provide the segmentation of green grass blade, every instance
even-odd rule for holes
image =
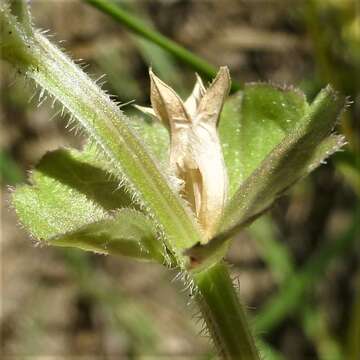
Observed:
[[[343,235],[326,245],[310,258],[301,270],[297,271],[294,275],[287,279],[287,283],[283,287],[276,295],[267,302],[255,319],[255,326],[257,330],[262,333],[268,333],[285,319],[285,317],[296,311],[302,304],[306,291],[313,287],[332,261],[342,256],[354,245],[358,231],[358,224],[360,220],[359,214],[355,214],[353,221],[348,230]]]
[[[147,27],[142,21],[119,6],[107,0],[83,0],[101,11],[109,15],[118,22],[122,24],[135,33],[156,44],[171,54],[184,63],[210,80],[216,76],[216,68],[198,56],[158,32]],[[240,85],[235,82],[232,82],[232,91],[236,91],[240,89]]]
[[[261,257],[269,268],[276,281],[280,284],[294,272],[294,266],[292,257],[289,250],[285,245],[279,241],[278,234],[276,227],[270,216],[265,215],[254,222],[251,226],[246,229],[246,231],[256,243],[258,249]]]

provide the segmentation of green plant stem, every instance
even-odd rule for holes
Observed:
[[[108,0],[83,0],[101,11],[109,15],[118,22],[124,25],[133,32],[154,43],[173,55],[175,57],[209,79],[215,77],[217,71],[216,71],[215,67],[200,57],[194,54],[180,45],[166,37],[157,31],[151,29],[139,19],[122,8]],[[236,82],[232,82],[231,92],[237,91],[242,87]]]
[[[3,41],[0,45],[1,55],[28,77],[33,79],[41,87],[40,100],[45,100],[45,90],[65,107],[71,116],[86,132],[99,149],[111,163],[114,174],[123,181],[134,196],[142,205],[157,221],[164,233],[168,248],[175,254],[180,265],[184,267],[186,259],[182,254],[183,250],[202,240],[201,236],[190,212],[183,206],[183,202],[172,188],[166,176],[165,172],[150,153],[141,140],[132,130],[127,118],[116,104],[110,100],[109,96],[72,61],[43,35],[36,30],[30,37],[25,33],[15,17],[11,15],[6,8],[0,8],[0,29]]]
[[[240,302],[236,291],[231,280],[227,266],[221,262],[201,272],[194,275],[195,282],[199,290],[199,294],[197,294],[197,300],[213,340],[220,356],[224,359],[253,360],[258,360],[259,356],[255,344],[254,339],[250,331],[243,306]]]
[[[82,127],[111,162],[114,174],[121,178],[125,174],[125,180],[129,187],[143,202],[146,208],[161,225],[169,248],[176,254],[180,265],[184,266],[183,250],[200,241],[201,236],[189,213],[171,187],[165,175],[139,139],[131,130],[126,117],[115,103],[75,64],[60,50],[37,31],[29,35],[23,31],[22,26],[5,6],[0,11],[0,33],[4,40],[0,45],[1,55],[29,77],[35,80],[41,87],[40,100],[45,97],[45,90],[63,105]],[[193,276],[200,290],[199,302],[215,342],[224,358],[231,359],[258,360],[254,343],[246,322],[244,312],[235,291],[226,266],[221,263]]]

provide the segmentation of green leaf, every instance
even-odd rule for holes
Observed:
[[[279,197],[293,184],[318,166],[330,155],[345,144],[343,136],[330,135],[345,104],[345,99],[339,96],[328,86],[317,97],[307,112],[261,163],[241,185],[226,207],[219,234],[206,245],[198,244],[185,252],[195,261],[202,263],[204,259],[211,258],[216,259],[222,256],[228,240],[240,230],[266,211],[273,203]]]
[[[112,164],[113,172],[118,178],[122,177],[127,188],[162,230],[164,240],[167,246],[176,256],[180,265],[185,268],[187,259],[182,256],[183,250],[202,240],[202,235],[199,228],[194,220],[192,213],[169,180],[166,172],[149,152],[143,141],[131,128],[131,120],[124,115],[119,107],[75,64],[65,55],[42,35],[36,31],[35,36],[35,48],[41,61],[37,70],[28,73],[41,87],[45,89],[61,103],[71,114],[73,120],[80,124],[97,147]]]
[[[344,139],[340,136],[330,135],[330,131],[334,128],[340,112],[344,106],[344,99],[336,95],[332,89],[328,87],[319,94],[307,113],[270,154],[264,160],[258,168],[245,180],[229,203],[223,222],[223,229],[228,229],[235,226],[240,227],[250,222],[272,205],[274,200],[282,194],[299,179],[314,169],[327,157],[344,145]]]
[[[99,154],[95,147],[88,146],[81,152],[74,150],[60,149],[46,154],[37,166],[34,174],[35,180],[39,172],[42,177],[44,175],[61,183],[84,194],[104,210],[112,210],[121,207],[127,207],[132,206],[133,202],[129,193],[125,192],[124,188],[119,189],[121,181],[116,175],[112,173],[111,165],[102,158],[101,154]]]
[[[229,203],[226,209],[222,227],[223,232],[234,227],[239,228],[249,223],[271,206],[273,202],[298,180],[317,167],[323,160],[344,145],[344,139],[340,136],[330,135],[344,106],[344,98],[337,96],[329,86],[319,94],[305,115],[298,123],[273,150],[243,183]]]
[[[130,197],[119,185],[120,181],[106,168],[110,165],[103,162],[96,152],[95,148],[89,147],[84,151],[69,150],[61,149],[47,153],[42,159],[34,171],[30,180],[32,185],[19,186],[12,195],[12,201],[21,222],[31,233],[34,237],[50,244],[65,246],[72,246],[104,253],[128,255],[147,259],[151,257],[157,260],[162,260],[161,254],[163,250],[161,242],[157,240],[148,220],[145,215],[133,209],[124,209],[119,212],[117,209],[132,206]]]
[[[131,122],[131,126],[135,129],[141,139],[143,139],[147,146],[152,152],[160,162],[166,168],[168,167],[169,159],[169,155],[170,139],[168,130],[159,121],[155,121],[151,119],[147,120],[142,117],[134,117]]]
[[[230,195],[233,195],[240,185],[283,138],[304,115],[308,107],[304,94],[293,88],[280,88],[266,83],[252,83],[245,85],[244,90],[230,97],[224,105],[219,124],[219,132],[230,184]],[[168,161],[169,135],[165,127],[155,121],[145,121],[140,118],[132,119],[132,124],[155,154],[158,159],[164,164]]]
[[[74,231],[48,239],[48,243],[52,245],[74,247],[89,251],[105,254],[122,255],[140,259],[156,260],[161,263],[165,262],[163,254],[164,249],[162,243],[156,239],[156,234],[154,233],[152,224],[143,214],[133,209],[123,209],[118,212],[110,219],[101,220],[84,226]]]
[[[304,95],[299,91],[292,88],[280,88],[266,83],[252,83],[246,85],[243,91],[232,97],[225,104],[219,124],[219,132],[223,148],[225,162],[227,166],[230,185],[230,195],[232,196],[241,184],[258,166],[261,162],[273,149],[294,127],[305,114],[308,108]]]
[[[40,101],[45,99],[45,94],[56,99],[71,116],[71,120],[77,124],[111,163],[113,168],[112,172],[123,179],[127,188],[146,211],[160,229],[169,250],[175,255],[180,266],[185,269],[188,259],[182,256],[183,250],[204,239],[200,229],[195,220],[191,211],[179,194],[176,188],[156,159],[151,155],[141,139],[132,130],[130,124],[131,120],[127,118],[117,104],[88,76],[61,50],[53,44],[39,31],[34,30],[32,35],[26,36],[22,31],[14,31],[22,25],[10,14],[8,7],[0,7],[0,33],[6,37],[5,41],[0,43],[0,55],[13,65],[18,66],[21,73],[26,73],[26,77],[35,81],[41,89],[40,96]],[[5,33],[13,29],[10,40]],[[19,46],[21,51],[16,51]]]

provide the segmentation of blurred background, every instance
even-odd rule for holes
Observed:
[[[281,199],[270,212],[245,231],[234,244],[228,256],[244,302],[248,306],[251,320],[262,340],[262,348],[268,359],[360,360],[360,275],[359,268],[360,224],[359,220],[360,168],[359,148],[360,116],[360,4],[355,0],[305,0],[301,1],[261,0],[166,0],[129,0],[116,3],[162,33],[216,66],[228,64],[233,78],[240,83],[259,81],[296,85],[304,91],[310,101],[321,88],[330,83],[352,101],[336,131],[346,134],[348,141],[346,149],[293,188],[289,195]],[[128,259],[98,256],[71,249],[36,247],[18,224],[13,211],[8,205],[8,187],[26,181],[27,173],[46,151],[63,146],[81,147],[83,139],[67,133],[64,122],[47,103],[39,107],[33,86],[24,82],[14,69],[2,62],[1,67],[0,137],[1,215],[1,353],[4,359],[71,359],[212,359],[211,347],[192,317],[196,312],[179,282],[169,282],[176,275],[154,264],[138,263]],[[106,73],[104,86],[122,102],[133,100],[140,104],[148,104],[149,89],[148,68],[151,64],[159,76],[185,96],[194,83],[194,70],[159,47],[131,33],[126,27],[80,0],[33,0],[33,15],[36,26],[50,31],[53,41],[65,40],[61,46],[76,59],[81,58],[88,66],[86,71],[96,78]],[[131,113],[131,106],[126,106],[123,111]]]

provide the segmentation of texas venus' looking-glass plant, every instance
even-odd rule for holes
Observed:
[[[136,259],[153,261],[178,270],[184,280],[192,289],[218,353],[225,359],[260,359],[223,257],[236,234],[262,214],[295,182],[305,176],[345,143],[343,137],[331,133],[344,106],[344,99],[336,95],[331,88],[325,88],[310,105],[301,92],[292,88],[280,88],[267,84],[250,84],[225,102],[230,86],[230,77],[227,67],[221,68],[207,90],[199,77],[190,97],[184,103],[171,88],[150,72],[152,108],[139,108],[157,119],[150,123],[143,118],[129,119],[98,85],[41,33],[32,27],[27,7],[21,1],[3,3],[0,10],[1,56],[41,88],[40,99],[46,96],[56,98],[70,115],[70,119],[88,135],[89,141],[83,150],[61,149],[46,154],[32,173],[29,185],[19,186],[12,196],[12,201],[21,222],[33,236],[46,244],[73,247],[105,254],[130,256]]]

